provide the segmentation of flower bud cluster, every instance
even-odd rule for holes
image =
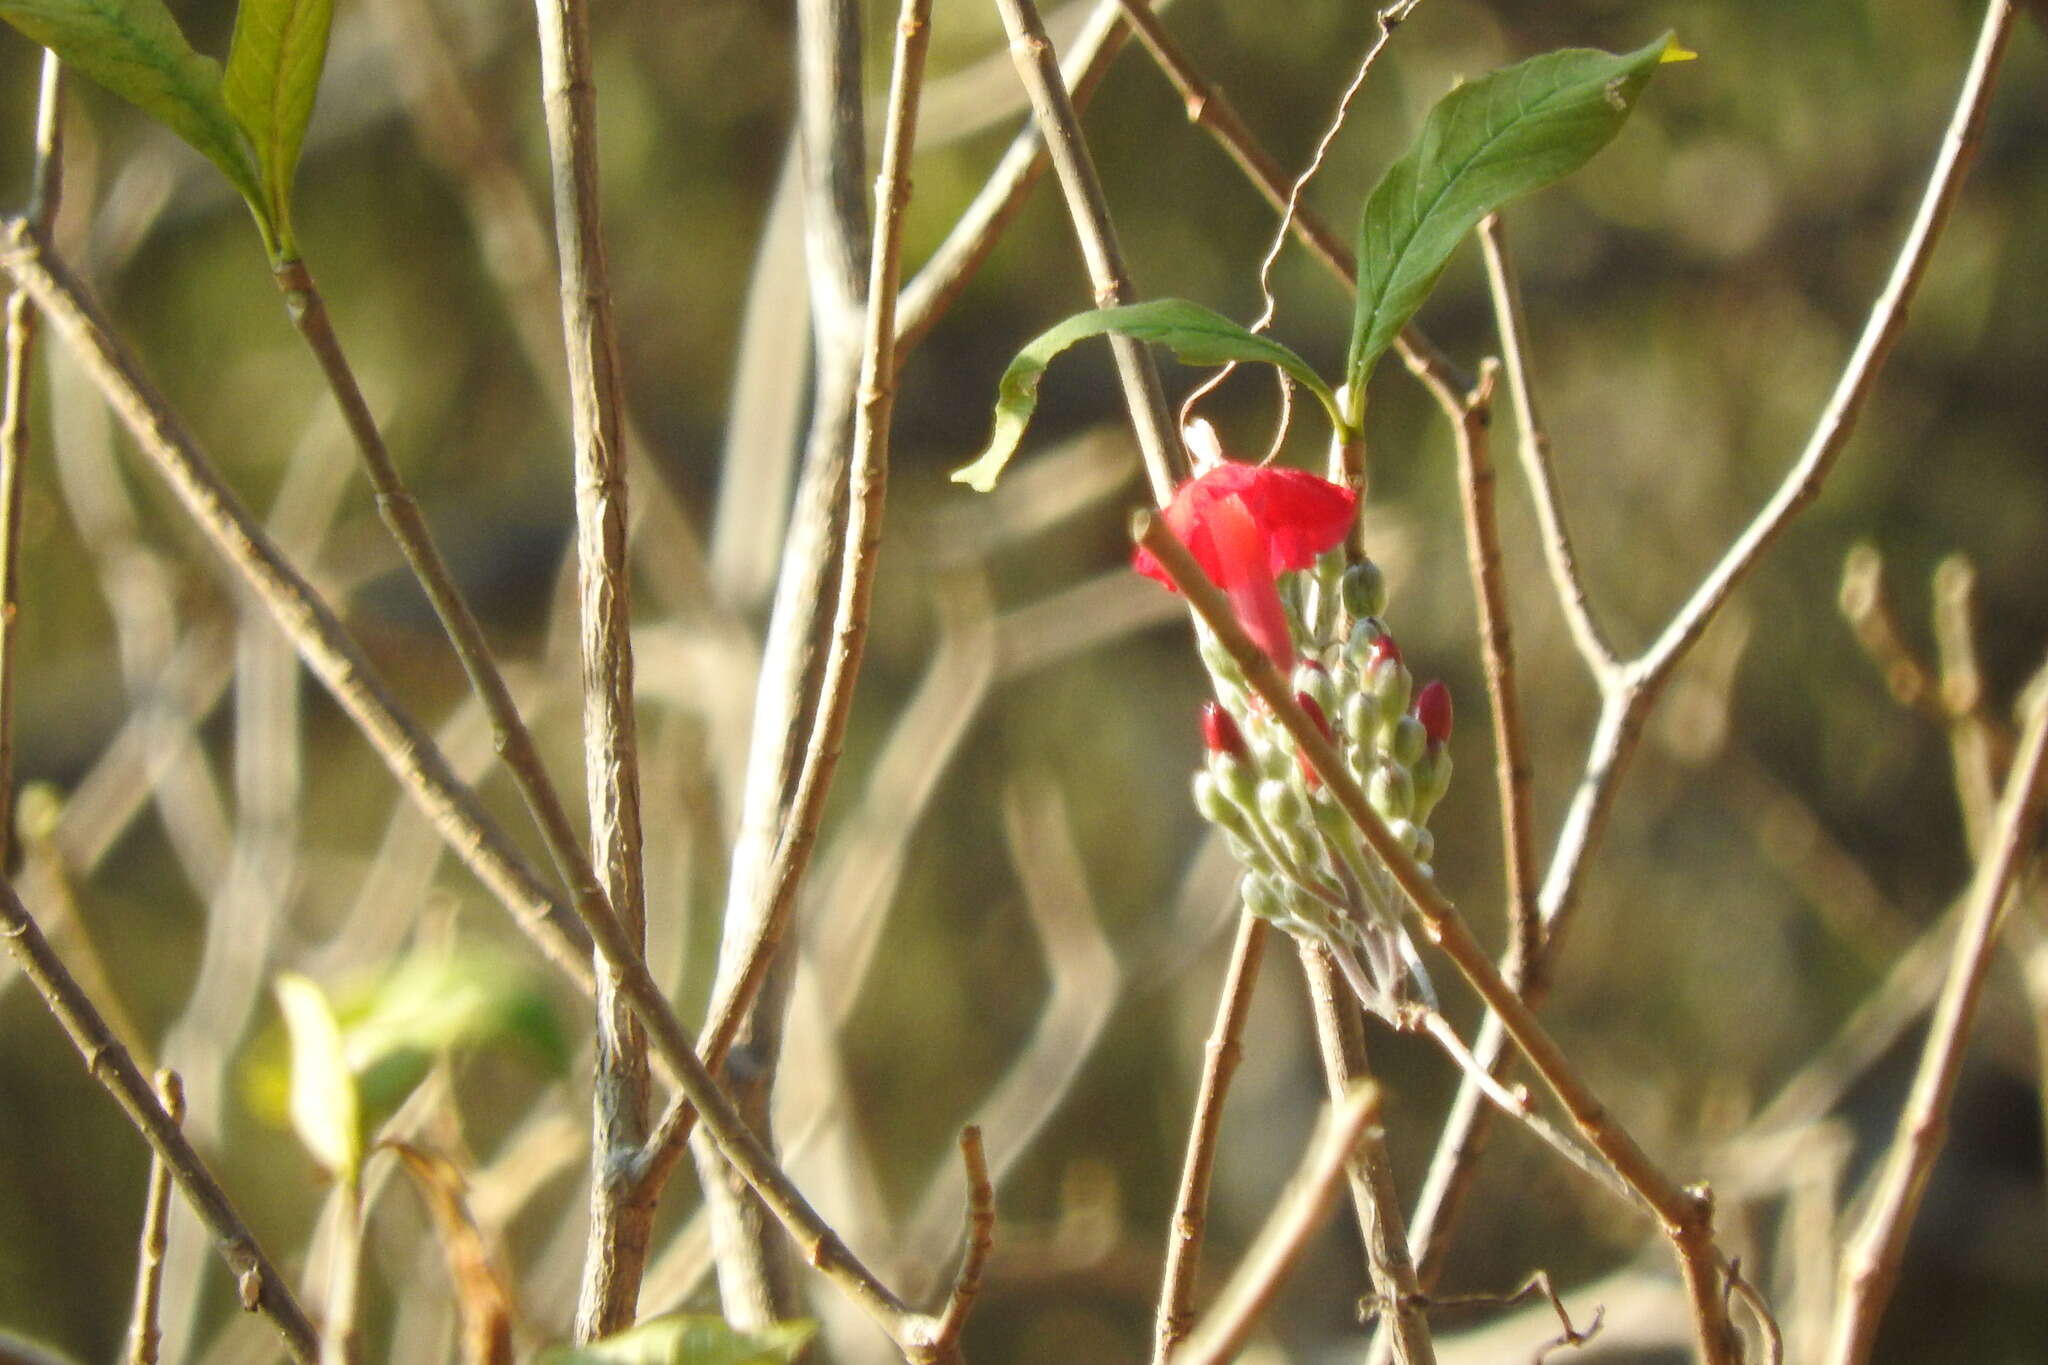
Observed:
[[[1242,890],[1247,909],[1298,936],[1360,950],[1362,963],[1387,1001],[1397,1000],[1413,959],[1399,925],[1402,893],[1282,726],[1250,689],[1234,660],[1203,630],[1202,656],[1214,680],[1217,700],[1205,704],[1201,724],[1208,758],[1195,780],[1195,800],[1204,817],[1224,830],[1244,871]],[[1331,552],[1314,567],[1279,581],[1298,658],[1291,681],[1303,710],[1320,726],[1393,834],[1428,871],[1435,849],[1427,821],[1450,783],[1451,699],[1441,681],[1418,688],[1382,618],[1388,600],[1384,574],[1368,559],[1346,566],[1341,553]]]

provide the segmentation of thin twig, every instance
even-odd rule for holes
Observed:
[[[2008,894],[2029,855],[2045,795],[2043,775],[2048,769],[2048,700],[2036,699],[2000,800],[1986,856],[1980,860],[1942,994],[1937,1004],[1915,1077],[1872,1195],[1844,1254],[1834,1330],[1825,1360],[1831,1365],[1858,1365],[1867,1359],[1903,1262],[1906,1241],[1946,1134],[1948,1113],[1976,1005],[1991,959]]]
[[[590,988],[589,941],[557,894],[546,885],[453,771],[431,738],[399,706],[334,611],[286,558],[227,486],[107,322],[97,303],[36,226],[19,219],[6,223],[0,265],[32,295],[44,315],[72,346],[91,379],[242,582],[265,604],[300,654],[452,848],[572,979]]]
[[[1350,1093],[1332,1109],[1318,1137],[1312,1143],[1295,1178],[1192,1339],[1171,1357],[1174,1365],[1220,1365],[1235,1358],[1267,1304],[1327,1215],[1359,1140],[1379,1116],[1379,1091],[1369,1086]]]
[[[1404,1365],[1434,1365],[1435,1353],[1429,1319],[1409,1250],[1399,1194],[1383,1135],[1372,1129],[1362,1134],[1347,1172],[1373,1291],[1390,1308],[1384,1318],[1397,1359]],[[1329,949],[1300,940],[1295,944],[1306,982],[1326,1086],[1334,1104],[1361,1085],[1377,1085],[1365,1048],[1363,1013],[1353,991],[1340,983],[1338,965]]]
[[[9,223],[0,265],[33,294],[40,309],[75,346],[95,382],[249,586],[278,617],[312,670],[324,681],[457,850],[530,930],[547,915],[564,913],[497,831],[427,735],[399,713],[337,618],[281,555],[217,476],[107,326],[87,294],[33,229],[17,220]],[[745,1125],[698,1059],[663,991],[610,915],[591,915],[584,924],[601,960],[615,974],[668,1069],[730,1160],[798,1242],[811,1262],[910,1351],[927,1331],[928,1317],[912,1312],[847,1249]],[[544,932],[537,935],[568,971],[588,974],[589,959]]]
[[[7,296],[4,325],[4,374],[0,374],[0,867],[12,862],[14,767],[13,713],[17,632],[19,623],[19,560],[25,470],[31,439],[29,412],[37,316],[26,290],[16,287]],[[61,198],[62,176],[61,66],[54,52],[43,52],[35,132],[31,198],[26,217],[47,232],[53,227]]]
[[[741,1112],[759,1132],[768,1133],[792,967],[784,941],[795,901],[776,901],[773,872],[786,833],[795,817],[796,788],[817,721],[845,536],[872,229],[865,198],[867,161],[860,6],[854,0],[802,0],[795,9],[798,92],[796,148],[802,185],[800,210],[814,352],[812,408],[756,682],[737,837],[730,849],[725,904],[703,1054],[716,1067],[734,1046],[744,1046],[759,1062],[746,1076],[728,1080]],[[727,1317],[741,1325],[759,1325],[789,1316],[791,1295],[764,1218],[709,1144],[699,1140],[694,1153],[719,1247],[720,1288]],[[641,1182],[648,1200],[658,1199],[695,1120],[673,1099],[644,1148]]]
[[[1018,132],[977,195],[915,275],[904,284],[898,309],[897,358],[900,365],[957,299],[1023,207],[1049,161],[1038,121],[1030,118]],[[1119,12],[1124,0],[1100,0],[1065,56],[1061,69],[1075,111],[1084,110],[1125,43],[1129,31]]]
[[[1483,1308],[1512,1308],[1538,1297],[1543,1299],[1556,1317],[1560,1328],[1560,1334],[1542,1346],[1533,1358],[1533,1365],[1540,1365],[1556,1350],[1583,1346],[1597,1336],[1604,1324],[1604,1309],[1597,1306],[1592,1318],[1584,1329],[1576,1328],[1546,1270],[1534,1270],[1516,1289],[1504,1294],[1471,1294],[1429,1297],[1428,1306],[1434,1311],[1456,1311]]]
[[[978,1294],[989,1255],[992,1251],[996,1213],[994,1188],[990,1178],[979,1127],[971,1125],[962,1130],[960,1145],[968,1192],[965,1210],[964,1250],[961,1265],[938,1322],[936,1342],[945,1346],[957,1342],[965,1326],[966,1318]]]
[[[1058,60],[1032,0],[996,0],[1011,42],[1011,50],[1055,167],[1088,271],[1097,308],[1132,303],[1137,296],[1122,259],[1101,186],[1059,71]],[[1186,457],[1173,427],[1156,364],[1142,342],[1114,335],[1110,341],[1154,500],[1163,507],[1187,474]]]
[[[638,955],[645,943],[645,920],[638,742],[635,718],[622,383],[600,206],[596,93],[586,0],[537,0],[543,103],[547,125],[574,449],[584,688],[583,733],[591,864],[628,949]],[[587,1341],[615,1333],[632,1324],[652,1226],[653,1204],[640,1198],[634,1158],[647,1133],[649,1086],[646,1039],[613,966],[598,973],[598,1068],[594,1091],[592,1218],[576,1325],[577,1340]]]
[[[1870,661],[1877,668],[1895,702],[1945,727],[1950,718],[1942,703],[1934,672],[1905,639],[1885,576],[1883,557],[1874,545],[1859,542],[1845,556],[1839,594],[1840,609]]]
[[[1588,1088],[1520,995],[1505,981],[1441,890],[1387,827],[1320,728],[1305,714],[1271,659],[1243,632],[1228,602],[1161,518],[1142,510],[1133,516],[1133,538],[1154,554],[1195,611],[1246,675],[1247,681],[1297,743],[1303,756],[1388,870],[1419,918],[1425,935],[1452,959],[1567,1111],[1580,1132],[1654,1212],[1677,1257],[1691,1303],[1698,1344],[1707,1365],[1732,1365],[1734,1345],[1723,1300],[1712,1227],[1712,1198],[1701,1188],[1681,1188],[1664,1174]]]
[[[890,424],[895,394],[895,303],[901,268],[902,227],[910,193],[909,168],[929,32],[929,0],[903,0],[876,204],[849,501],[838,597],[817,716],[789,807],[789,815],[764,882],[768,912],[741,973],[714,1004],[704,1052],[708,1065],[720,1065],[752,997],[766,975],[789,918],[822,821],[824,805],[839,760],[864,647],[886,495]],[[654,1162],[686,1136],[691,1120],[685,1109],[672,1108],[658,1125],[643,1161]]]
[[[153,1154],[150,1165],[138,1259],[136,1291],[129,1336],[127,1365],[158,1365],[161,1339],[159,1320],[171,1174],[163,1158]],[[155,1077],[155,1091],[169,1120],[175,1125],[182,1124],[185,1109],[184,1090],[177,1072],[160,1068]]]
[[[1242,1037],[1268,931],[1267,923],[1245,912],[1240,917],[1215,1018],[1204,1052],[1203,1066],[1167,1244],[1162,1289],[1155,1316],[1152,1365],[1162,1365],[1189,1333],[1193,1323],[1193,1297],[1207,1225],[1207,1204],[1225,1098],[1243,1052]]]
[[[1465,532],[1496,751],[1495,774],[1501,823],[1510,939],[1504,972],[1518,990],[1527,991],[1530,970],[1540,961],[1543,928],[1535,897],[1537,875],[1530,788],[1533,776],[1516,679],[1516,664],[1495,501],[1496,477],[1489,443],[1497,365],[1482,363],[1477,387],[1461,396],[1437,390],[1433,380],[1425,380],[1444,407],[1455,434]],[[1495,220],[1490,215],[1481,225],[1483,241]]]
[[[319,1365],[360,1365],[360,1345],[356,1322],[360,1298],[365,1205],[359,1172],[345,1172],[331,1191],[327,1204],[329,1235]]]
[[[1604,828],[1646,718],[1678,664],[1738,583],[1799,512],[1817,496],[1866,401],[1961,186],[1971,151],[1978,141],[2013,13],[2007,0],[1993,0],[1940,150],[1894,267],[1807,445],[1772,497],[1650,648],[1632,662],[1594,670],[1602,682],[1602,704],[1578,785],[1567,809],[1538,900],[1547,933],[1539,975],[1556,958],[1594,848]],[[1462,1085],[1438,1142],[1411,1227],[1425,1284],[1433,1281],[1477,1153],[1483,1144],[1488,1111],[1473,1084]],[[1501,1021],[1488,1017],[1473,1049],[1481,1064],[1496,1075],[1508,1060]],[[1538,469],[1531,486],[1542,488],[1548,469]]]
[[[1581,657],[1596,679],[1605,684],[1621,663],[1592,609],[1565,521],[1556,485],[1553,460],[1547,432],[1538,412],[1530,370],[1528,332],[1519,281],[1498,215],[1490,214],[1480,223],[1479,234],[1496,321],[1496,327],[1518,429],[1518,451],[1537,516],[1543,549],[1556,594]]]
[[[1933,582],[1933,623],[1940,668],[1940,699],[1948,733],[1957,795],[1971,854],[1981,857],[1992,820],[2000,776],[2010,765],[2014,738],[2003,719],[1989,712],[1976,642],[1976,574],[1966,557],[1951,554],[1938,565]]]
[[[1990,0],[1957,104],[1916,216],[1854,350],[1804,450],[1773,497],[1746,528],[1642,657],[1628,667],[1635,685],[1648,689],[1668,674],[1729,595],[1800,510],[1813,501],[1852,431],[1905,319],[1979,142],[2014,14],[2010,0]]]
[[[609,899],[599,883],[482,628],[441,553],[417,501],[391,455],[339,341],[319,288],[304,261],[282,264],[275,273],[291,319],[318,362],[353,439],[380,514],[432,608],[492,726],[495,746],[527,805],[560,876],[590,913],[612,913]]]
[[[62,964],[9,881],[0,876],[0,937],[82,1055],[88,1071],[114,1098],[166,1168],[211,1234],[237,1285],[242,1307],[265,1315],[278,1329],[291,1356],[304,1365],[313,1365],[319,1354],[318,1334],[280,1273],[253,1237],[207,1165],[194,1150],[125,1047],[113,1035],[100,1012]]]

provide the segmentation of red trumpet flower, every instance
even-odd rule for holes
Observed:
[[[1240,624],[1284,673],[1293,667],[1293,644],[1275,582],[1280,573],[1308,568],[1318,555],[1340,544],[1352,523],[1356,496],[1348,489],[1297,469],[1224,462],[1180,486],[1163,515],[1168,527],[1229,598]],[[1133,560],[1137,570],[1172,588],[1172,582],[1156,559],[1141,547]]]

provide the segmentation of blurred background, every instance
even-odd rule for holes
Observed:
[[[1091,303],[1069,227],[1049,181],[905,367],[869,660],[800,935],[809,961],[792,1006],[776,1130],[800,1181],[861,1251],[917,1289],[943,1269],[957,1239],[958,1127],[982,1119],[1002,1173],[998,1256],[967,1341],[986,1363],[1138,1360],[1233,913],[1229,865],[1193,813],[1203,689],[1175,604],[1126,568],[1126,509],[1145,495],[1106,350],[1091,346],[1053,369],[1017,465],[984,498],[947,481],[984,441],[997,377],[1042,327]],[[1900,702],[1837,607],[1845,559],[1866,544],[1881,555],[1906,644],[1935,659],[1934,611],[1973,590],[1984,703],[1996,718],[2039,662],[2048,635],[2048,62],[2038,24],[2016,33],[1980,155],[1890,366],[1820,501],[1769,555],[1690,658],[1651,722],[1585,884],[1547,1014],[1567,1050],[1668,1170],[1721,1188],[1721,1219],[1745,1266],[1801,1331],[1825,1320],[1828,1213],[1858,1187],[1891,1128],[1917,1048],[1915,980],[1894,978],[1971,869],[1942,729]],[[339,994],[398,955],[448,941],[510,955],[527,1003],[556,1022],[461,1052],[437,1070],[430,1131],[469,1153],[479,1214],[519,1292],[522,1341],[562,1338],[574,1300],[585,1200],[588,1029],[576,994],[556,981],[459,865],[441,855],[349,724],[308,684],[52,340],[34,409],[39,439],[27,474],[16,729],[23,802],[18,878],[54,942],[143,1057],[176,1063],[189,1078],[193,1130],[265,1243],[297,1266],[325,1194],[311,1161],[275,1117],[278,970],[303,971]],[[1506,215],[1532,321],[1533,366],[1594,607],[1632,655],[1652,638],[1768,495],[1808,434],[1888,270],[1956,95],[1980,11],[1969,4],[1592,0],[1528,7],[1425,0],[1374,71],[1308,199],[1340,226],[1426,111],[1459,78],[1559,46],[1638,47],[1669,27],[1701,58],[1667,69],[1592,166]],[[805,417],[810,360],[795,178],[789,6],[708,0],[595,15],[605,201],[628,401],[639,447],[637,591],[652,959],[690,1023],[702,1018],[719,930],[755,671]],[[341,14],[298,195],[306,255],[394,449],[533,715],[564,793],[580,791],[574,602],[561,590],[573,517],[533,21],[471,0],[383,0]],[[69,143],[59,237],[208,453],[342,609],[408,707],[475,773],[490,804],[539,857],[422,598],[378,525],[316,371],[292,335],[245,212],[210,165],[97,89],[74,83],[64,106]],[[2010,962],[1997,971],[1878,1359],[2038,1362],[2048,1341],[2048,1191],[2044,1191],[2038,1019]],[[125,1325],[145,1168],[141,1142],[91,1082],[31,989],[0,967],[0,1326],[84,1360],[110,1359]],[[1457,699],[1459,774],[1435,822],[1438,878],[1494,948],[1503,895],[1489,737],[1449,431],[1424,392],[1391,362],[1376,380],[1370,424],[1374,555],[1388,568],[1389,619],[1418,678],[1444,677]],[[1258,263],[1276,220],[1135,45],[1114,66],[1084,119],[1142,295],[1189,297],[1248,320],[1259,310]],[[1607,1303],[1613,1325],[1596,1348],[1615,1361],[1686,1357],[1682,1321],[1670,1315],[1669,1259],[1648,1227],[1519,1133],[1499,1133],[1442,1287],[1485,1293],[1547,1268],[1580,1321]],[[1165,19],[1282,164],[1301,166],[1374,32],[1372,6],[1178,0]],[[1207,1257],[1213,1283],[1235,1263],[1302,1151],[1323,1095],[1300,975],[1291,953],[1270,952],[1231,1097]],[[1024,115],[992,7],[939,0],[906,263],[914,270],[986,177]],[[1494,429],[1541,863],[1584,760],[1598,697],[1562,629],[1503,407]],[[397,1188],[376,1195],[364,1303],[369,1358],[448,1358],[453,1310],[418,1202]],[[1356,1359],[1364,1278],[1348,1211],[1291,1282],[1256,1350],[1267,1360]],[[268,1359],[265,1332],[235,1328],[229,1280],[186,1226],[173,1265],[166,1359]],[[1432,1048],[1374,1033],[1394,1168],[1406,1196],[1418,1187],[1455,1076]],[[1298,246],[1275,269],[1276,333],[1328,373],[1340,366],[1351,301]],[[1863,1003],[1896,1003],[1874,1039],[1791,1134],[1763,1143],[1753,1122]],[[667,1198],[643,1311],[714,1305],[687,1168]],[[1498,352],[1476,249],[1466,248],[1418,320],[1466,368]],[[38,52],[0,31],[0,199],[26,198]],[[1235,451],[1270,440],[1276,406],[1263,377],[1239,376],[1204,403]],[[834,1360],[875,1360],[879,1339],[808,1285]],[[228,6],[174,5],[202,50],[224,51]],[[1525,1359],[1550,1335],[1525,1316],[1472,1359]],[[870,94],[879,99],[892,14],[869,6]],[[1289,458],[1321,457],[1312,414],[1303,415]],[[1476,1011],[1451,987],[1445,1005],[1469,1036]],[[1057,39],[1078,29],[1087,6],[1049,14]]]

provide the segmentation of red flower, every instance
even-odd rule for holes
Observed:
[[[1180,486],[1163,515],[1169,529],[1181,540],[1207,575],[1227,594],[1241,625],[1284,672],[1293,666],[1293,643],[1274,581],[1280,573],[1307,568],[1317,556],[1340,543],[1351,526],[1356,496],[1348,489],[1297,469],[1224,462]],[[1172,588],[1171,581],[1155,558],[1141,547],[1133,561],[1137,570]]]

